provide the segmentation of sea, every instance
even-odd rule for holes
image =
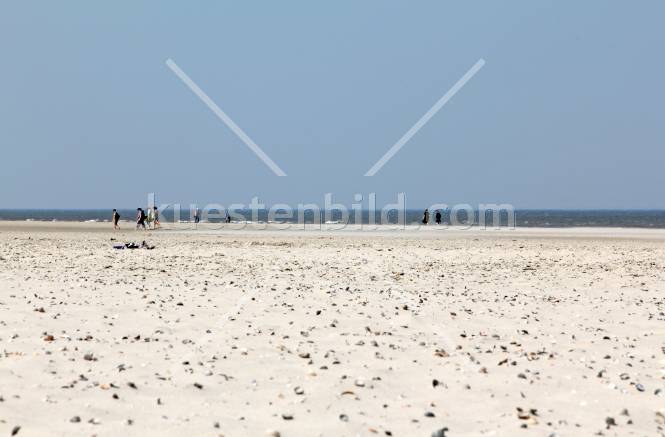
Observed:
[[[567,228],[572,227],[601,227],[665,229],[665,210],[565,210],[543,209],[517,209],[514,215],[515,227]],[[107,209],[0,209],[0,221],[51,221],[74,222],[111,222],[111,211]],[[359,222],[369,224],[371,212],[365,211],[355,215],[351,210],[347,221],[338,211],[333,211],[327,218],[322,211],[320,222],[340,223],[345,222],[352,224]],[[253,218],[250,210],[235,211],[241,217],[234,217],[233,222],[242,219],[246,221],[269,222],[268,210],[259,210],[257,216]],[[407,225],[420,223],[423,217],[423,210],[408,209],[404,213],[404,221]],[[118,209],[122,220],[133,221],[136,214],[136,209]],[[206,216],[202,214],[203,221],[214,222],[224,222],[224,213]],[[174,222],[173,211],[167,209],[161,213],[161,221]],[[194,220],[188,211],[175,218],[178,222],[189,222]],[[314,223],[314,212],[305,210],[304,219],[305,223]],[[458,214],[458,224],[468,224],[469,217],[463,211]],[[396,211],[391,211],[388,215],[388,223],[397,223],[398,217]],[[507,215],[504,210],[500,215],[501,227],[509,224]],[[444,223],[451,224],[450,211],[442,211]],[[272,220],[282,222],[298,222],[298,217],[295,213],[293,218]],[[478,226],[480,222],[478,211],[475,210],[472,225]],[[492,213],[487,211],[485,225],[492,225]],[[375,212],[374,223],[381,223],[380,212]],[[434,222],[434,211],[430,216],[430,222]]]

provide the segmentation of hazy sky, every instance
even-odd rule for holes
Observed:
[[[406,192],[407,208],[439,203],[509,202],[520,208],[665,208],[665,160],[665,1],[610,1],[376,1],[93,2],[87,1],[4,1],[0,7],[0,208],[37,207],[132,207],[145,204],[146,192],[157,191],[159,202],[246,203],[255,195],[269,203],[323,202],[323,193],[332,192],[335,200],[350,204],[354,193],[376,192],[380,203],[395,201],[397,192]],[[289,176],[277,178],[164,64],[171,57]],[[481,57],[486,65],[409,143],[371,179],[362,175]]]

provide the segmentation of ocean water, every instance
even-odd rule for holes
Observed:
[[[515,226],[520,227],[538,227],[555,228],[578,227],[602,227],[665,228],[665,210],[549,210],[526,209],[515,211]],[[0,221],[41,221],[110,222],[112,210],[88,209],[0,209]],[[419,223],[423,216],[423,210],[405,210],[405,224]],[[121,221],[127,220],[133,221],[136,214],[136,209],[120,209]],[[342,221],[340,211],[333,211],[331,217],[326,217],[321,212],[321,223],[328,221]],[[165,210],[161,215],[162,222],[172,222],[174,218],[173,210]],[[268,222],[268,210],[259,210],[258,221]],[[186,222],[193,220],[188,211],[182,211],[178,220]],[[369,223],[370,215],[369,211],[362,211],[360,219],[364,225]],[[251,210],[238,211],[247,222],[252,220]],[[314,218],[312,210],[304,213],[305,223],[312,223]],[[397,212],[391,211],[387,218],[390,223],[397,223]],[[450,223],[450,211],[442,211],[444,223]],[[458,215],[458,222],[466,223],[468,219],[463,212]],[[508,222],[504,211],[500,216],[501,225],[506,226]],[[486,222],[488,226],[492,224],[491,212],[486,213]],[[351,210],[348,223],[356,223],[356,217]],[[221,222],[223,218],[210,216],[208,222]],[[479,221],[478,210],[474,215],[473,224],[477,225]],[[297,222],[299,217],[295,214],[291,220],[279,220],[285,222]],[[380,214],[378,211],[375,215],[375,223],[381,223]],[[430,216],[430,222],[434,222],[434,212]]]

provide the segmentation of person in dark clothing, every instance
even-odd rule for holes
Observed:
[[[112,214],[112,221],[114,229],[115,230],[119,230],[119,222],[120,216],[116,209],[113,209]]]
[[[442,216],[440,211],[436,209],[435,220],[438,226],[439,225],[441,224]]]
[[[422,222],[425,225],[427,225],[429,221],[430,215],[430,214],[427,208],[424,212],[424,214]]]
[[[137,225],[136,228],[137,230],[141,228],[142,228],[146,231],[145,219],[146,221],[146,215],[143,209],[141,208],[137,208],[137,216],[136,221]]]

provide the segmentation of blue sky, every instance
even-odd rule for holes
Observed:
[[[380,203],[395,201],[397,192],[405,192],[408,208],[438,203],[506,202],[518,208],[665,208],[664,138],[665,50],[665,1],[603,1],[413,2],[378,0],[373,1],[113,2],[4,2],[0,8],[0,153],[0,208],[131,207],[144,204],[147,192],[156,191],[160,202],[246,204],[255,195],[269,203],[323,202],[323,193],[332,192],[336,200],[350,205],[354,193],[376,192]],[[171,57],[289,176],[278,179],[164,64]],[[362,175],[480,58],[486,61],[484,68],[372,179]]]

